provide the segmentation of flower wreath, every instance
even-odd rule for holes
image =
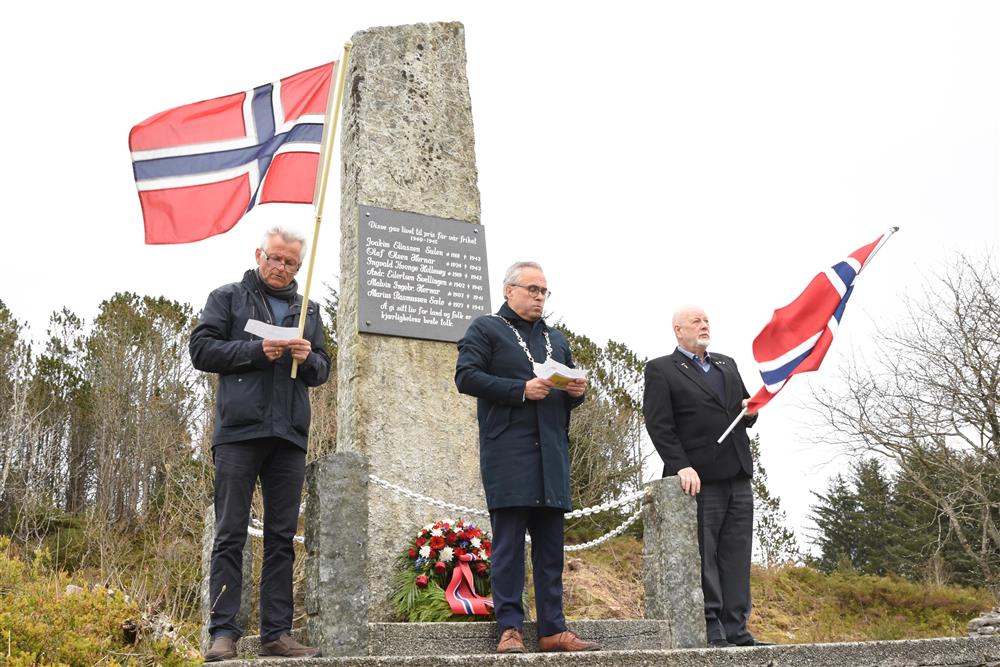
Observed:
[[[490,533],[462,520],[444,519],[421,527],[399,558],[392,601],[398,613],[408,622],[430,622],[456,619],[465,620],[467,616],[487,616],[492,614],[489,575],[492,544]]]

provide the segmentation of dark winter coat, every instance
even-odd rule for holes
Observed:
[[[525,384],[534,377],[533,366],[508,325],[496,317],[486,315],[474,320],[458,344],[459,351],[455,379],[459,391],[476,397],[480,437],[480,470],[489,509],[512,507],[550,507],[569,511],[571,507],[568,432],[571,409],[583,402],[583,397],[573,399],[564,391],[554,389],[541,401],[524,400]],[[573,364],[567,340],[559,331],[549,328],[543,320],[527,323],[504,303],[497,313],[525,329],[522,335],[535,361],[544,362],[546,354],[543,332],[548,330],[554,359],[572,368]]]
[[[283,322],[275,323],[265,296],[257,285],[254,268],[244,275],[243,281],[222,286],[211,293],[190,340],[189,347],[193,365],[200,371],[219,373],[213,445],[267,437],[280,437],[306,450],[311,414],[308,389],[326,382],[330,369],[319,309],[315,302],[309,301],[303,337],[311,342],[312,350],[304,362],[299,364],[296,380],[290,377],[292,356],[287,352],[275,362],[268,361],[263,351],[262,339],[243,330],[247,321],[253,319],[286,327],[297,326],[303,298],[297,293]]]
[[[743,398],[749,397],[734,359],[711,351],[710,357],[724,379],[725,397],[722,401],[705,378],[705,373],[683,354],[676,350],[673,354],[648,361],[645,370],[644,408],[645,423],[653,445],[664,462],[664,476],[676,474],[679,469],[693,467],[703,482],[718,481],[741,475],[752,476],[752,462],[746,428],[756,422],[756,415],[745,416],[721,444],[715,444],[718,438],[741,411]]]

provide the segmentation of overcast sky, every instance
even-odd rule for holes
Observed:
[[[760,386],[749,346],[773,310],[794,298],[813,275],[896,224],[902,228],[862,275],[826,365],[808,381],[797,377],[762,413],[758,425],[771,492],[778,494],[801,536],[812,495],[849,462],[834,449],[810,439],[808,383],[836,381],[836,367],[854,348],[871,354],[872,321],[890,322],[899,316],[899,298],[918,289],[923,274],[958,252],[998,252],[1000,226],[1000,2],[666,2],[562,3],[368,2],[304,2],[286,10],[269,1],[140,3],[101,12],[94,4],[13,3],[4,10],[0,57],[8,89],[0,114],[5,132],[2,215],[11,245],[6,250],[8,280],[0,299],[41,338],[50,312],[66,306],[89,320],[116,290],[164,296],[201,307],[210,288],[240,278],[265,227],[278,221],[311,230],[312,207],[274,204],[256,208],[228,234],[187,246],[146,246],[127,145],[131,126],[169,107],[244,90],[339,57],[344,40],[367,27],[434,21],[464,22],[484,226],[496,307],[504,268],[517,259],[541,261],[555,295],[548,306],[555,318],[598,341],[621,340],[644,358],[673,351],[670,314],[681,303],[700,303],[713,321],[713,349],[736,357],[751,394]],[[339,221],[333,205],[322,228],[315,279],[336,284],[339,264]],[[339,179],[333,177],[327,197],[339,198]]]

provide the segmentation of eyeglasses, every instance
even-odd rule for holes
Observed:
[[[279,258],[271,258],[268,254],[262,247],[260,250],[266,261],[272,268],[279,269],[283,269],[289,272],[296,272],[300,266],[300,262],[295,262],[283,260]]]
[[[530,296],[535,297],[540,295],[544,298],[549,298],[552,296],[552,292],[546,288],[535,285],[523,285],[512,283],[510,283],[511,286],[523,288],[527,290]]]

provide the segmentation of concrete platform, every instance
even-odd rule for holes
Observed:
[[[222,662],[217,664],[229,667],[277,667],[281,665],[300,667],[465,667],[473,663],[478,667],[528,665],[543,665],[547,667],[577,667],[581,665],[600,667],[913,667],[1000,667],[1000,637],[980,637],[868,642],[786,645],[754,648],[603,651],[595,653],[560,654],[529,653],[518,655],[479,654],[472,658],[466,655],[400,655],[290,660],[286,659],[262,658]]]

